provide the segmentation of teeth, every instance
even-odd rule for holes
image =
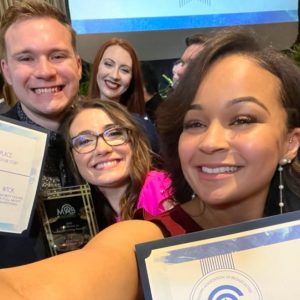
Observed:
[[[228,166],[226,167],[211,168],[207,167],[202,167],[202,171],[205,173],[213,174],[222,173],[230,173],[234,172],[238,170],[238,167],[230,166]]]
[[[102,169],[106,167],[110,167],[116,165],[117,163],[117,161],[115,160],[113,161],[109,161],[100,163],[95,166],[96,169]]]
[[[35,93],[38,94],[54,93],[59,92],[60,90],[60,88],[58,87],[54,87],[50,88],[38,88],[34,89]]]

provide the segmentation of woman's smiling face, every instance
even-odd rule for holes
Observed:
[[[118,101],[122,94],[126,92],[130,84],[132,77],[132,60],[129,53],[125,49],[118,45],[112,45],[107,48],[104,53],[98,66],[97,81],[100,92],[100,97],[105,100],[116,100]]]
[[[265,201],[268,191],[269,185],[280,159],[284,158],[289,146],[286,125],[286,113],[282,106],[280,98],[280,83],[277,77],[261,67],[252,59],[239,55],[231,55],[217,61],[212,65],[201,84],[191,105],[185,116],[184,123],[184,128],[179,141],[179,154],[184,175],[194,192],[208,205],[225,206],[244,201]]]
[[[73,149],[72,151],[75,162],[82,177],[88,182],[96,186],[101,190],[105,188],[118,187],[128,184],[129,178],[132,154],[131,144],[127,142],[117,146],[110,146],[104,141],[102,137],[99,137],[96,148],[92,151],[87,153],[78,153]],[[70,127],[70,136],[74,137],[86,132],[92,132],[96,134],[102,133],[106,130],[116,125],[114,121],[100,108],[88,108],[80,112],[74,119]]]

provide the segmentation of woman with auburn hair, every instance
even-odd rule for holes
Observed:
[[[143,208],[151,214],[156,215],[166,210],[171,202],[163,202],[171,197],[169,186],[170,181],[165,171],[153,170],[148,142],[132,115],[120,104],[110,100],[104,101],[97,99],[85,100],[78,101],[64,121],[61,130],[66,142],[66,159],[73,174],[79,184],[89,183],[92,189],[93,199],[98,225],[100,230],[120,220],[132,219],[136,208]]]
[[[140,66],[137,55],[134,49],[126,40],[114,37],[101,45],[96,54],[93,64],[88,95],[91,98],[99,97],[102,99],[118,100],[117,101],[127,107],[128,111],[142,115],[145,113],[145,106],[143,98],[143,87]],[[114,77],[113,72],[109,78],[108,70],[113,70],[115,65],[116,65],[116,77]],[[121,58],[116,56],[110,57],[110,54],[115,54],[121,54]],[[102,72],[106,72],[107,77],[103,78]],[[115,83],[116,86],[108,85]],[[111,52],[112,49],[118,52]],[[116,83],[121,82],[119,85]]]
[[[141,70],[137,55],[134,49],[128,41],[114,37],[102,44],[96,54],[92,67],[88,96],[90,98],[100,98],[103,100],[111,100],[116,101],[125,106],[129,112],[133,113],[138,122],[143,128],[150,142],[153,151],[158,153],[158,141],[155,128],[145,113],[145,106]]]

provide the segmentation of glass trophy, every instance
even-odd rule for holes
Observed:
[[[82,248],[98,231],[98,228],[95,215],[90,188],[88,184],[75,186],[50,189],[43,192],[43,201],[40,201],[39,209],[45,231],[50,249],[51,255],[55,255]]]

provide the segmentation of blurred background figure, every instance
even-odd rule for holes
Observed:
[[[175,62],[172,70],[173,74],[173,86],[175,87],[178,83],[178,82],[184,73],[190,61],[195,58],[198,53],[203,50],[205,42],[210,38],[208,36],[201,33],[199,33],[186,37],[185,42],[186,48],[183,53],[180,59]]]
[[[156,110],[163,100],[159,93],[159,82],[158,77],[154,68],[151,64],[150,62],[142,62],[141,64],[141,68],[143,80],[143,85],[144,97],[146,113],[152,122],[155,124],[156,116]]]

